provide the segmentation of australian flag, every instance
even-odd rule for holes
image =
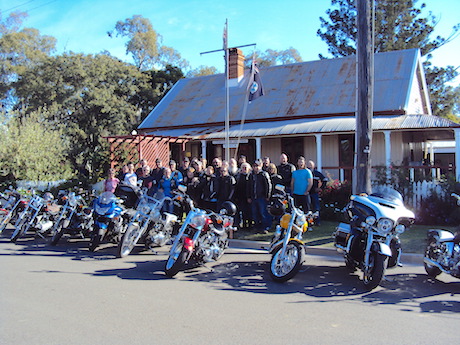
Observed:
[[[256,65],[253,62],[251,69],[251,84],[249,88],[249,99],[248,97],[249,102],[253,101],[259,97],[264,95],[263,85],[261,80],[259,71]]]

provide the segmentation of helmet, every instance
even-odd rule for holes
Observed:
[[[278,198],[272,198],[268,206],[268,212],[273,216],[279,216],[283,215],[285,210],[285,206],[282,199]]]
[[[225,209],[224,214],[231,216],[233,216],[237,213],[237,209],[234,203],[233,203],[229,201],[226,201],[222,204],[220,214]]]
[[[48,202],[51,202],[54,198],[54,197],[50,192],[46,192],[43,197],[44,200]]]

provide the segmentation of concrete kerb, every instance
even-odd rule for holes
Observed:
[[[259,241],[242,240],[234,239],[229,239],[229,245],[231,248],[240,249],[267,250],[269,246],[269,242]],[[330,256],[342,256],[335,248],[326,248],[311,246],[307,246],[307,255]],[[423,265],[423,255],[420,254],[406,253],[403,252],[401,259],[402,264],[417,265]]]

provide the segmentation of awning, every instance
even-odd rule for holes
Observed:
[[[356,128],[356,119],[352,116],[345,116],[316,119],[302,119],[279,121],[246,123],[242,126],[238,124],[230,126],[229,133],[229,138],[248,138],[310,134],[345,133],[355,132]],[[394,116],[377,116],[372,119],[372,131],[393,130],[440,129],[460,128],[460,124],[455,123],[447,119],[431,115],[398,115]],[[225,127],[221,126],[216,126],[212,127],[202,127],[186,128],[154,131],[145,134],[161,137],[165,137],[186,138],[192,140],[202,140],[221,139],[225,138]]]

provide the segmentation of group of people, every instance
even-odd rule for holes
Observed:
[[[175,189],[181,184],[187,186],[187,192],[199,208],[208,209],[218,211],[225,201],[231,201],[236,205],[238,210],[235,221],[236,226],[247,228],[253,228],[259,232],[267,232],[271,227],[273,218],[268,211],[268,203],[276,184],[283,185],[288,193],[292,194],[295,204],[306,212],[310,210],[319,212],[320,208],[318,193],[325,182],[325,177],[316,169],[313,161],[308,161],[302,156],[298,158],[297,167],[288,161],[288,156],[282,153],[278,165],[272,163],[269,157],[255,160],[252,164],[248,163],[245,156],[240,156],[238,161],[232,157],[228,162],[216,156],[208,166],[206,159],[189,158],[185,157],[178,167],[174,160],[170,160],[166,167],[158,157],[155,161],[155,168],[151,169],[146,160],[141,158],[137,170],[132,162],[124,166],[118,174],[111,168],[108,173],[108,177],[105,181],[105,190],[114,192],[117,186],[121,182],[126,185],[146,187],[148,195],[153,196],[158,193],[172,198]]]

